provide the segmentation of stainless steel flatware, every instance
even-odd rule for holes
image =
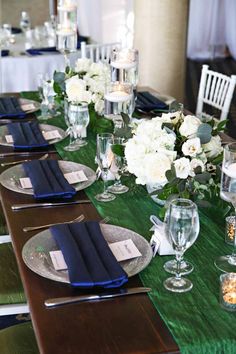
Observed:
[[[2,153],[0,154],[0,158],[12,157],[23,156],[32,156],[36,155],[43,154],[46,152],[44,151],[17,151],[13,152],[8,152]],[[58,151],[54,150],[49,150],[48,153],[55,153]]]
[[[69,205],[84,204],[92,203],[91,202],[91,200],[85,199],[86,200],[82,200],[67,202],[61,202],[43,203],[37,203],[19,204],[15,204],[11,206],[11,209],[14,211],[26,209],[30,208],[49,207],[57,207]]]
[[[20,160],[11,162],[7,162],[1,163],[1,165],[2,167],[14,165],[25,162],[30,161],[32,160],[26,159],[23,160]],[[44,154],[43,156],[39,158],[39,160],[43,160],[47,158],[50,155],[48,154]]]
[[[27,226],[23,228],[23,231],[26,232],[38,230],[46,228],[57,225],[64,223],[62,222],[56,222],[58,223],[53,223],[47,224],[36,226]],[[66,224],[68,224],[76,222],[80,222],[84,220],[85,218],[86,217],[82,214],[80,215],[74,219],[69,221],[65,221]]]
[[[44,303],[46,307],[52,307],[64,305],[73,303],[91,301],[108,299],[112,299],[112,298],[124,296],[137,294],[150,292],[152,288],[141,287],[138,287],[134,288],[126,288],[113,291],[112,290],[110,291],[98,294],[82,295],[77,296],[65,297],[47,299]]]

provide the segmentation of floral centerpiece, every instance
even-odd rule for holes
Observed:
[[[83,104],[85,103],[89,105],[90,119],[90,126],[95,132],[99,132],[105,130],[107,131],[112,130],[113,126],[111,121],[109,121],[102,116],[104,112],[104,92],[106,83],[110,81],[110,70],[108,65],[101,62],[95,63],[87,58],[81,59],[81,58],[76,61],[74,68],[67,67],[65,72],[54,72],[54,90],[56,94],[55,101],[63,107],[63,104],[65,99],[74,104]]]
[[[220,176],[218,164],[221,162],[223,150],[219,133],[224,128],[225,122],[218,123],[214,118],[207,122],[203,122],[197,117],[190,115],[185,116],[178,112],[164,114],[151,120],[143,120],[134,127],[133,136],[127,141],[125,149],[125,154],[128,170],[136,176],[136,184],[150,185],[155,189],[159,199],[167,199],[173,196],[202,200],[206,197],[210,198],[211,196],[219,193],[219,186]]]

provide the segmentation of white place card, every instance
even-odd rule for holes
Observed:
[[[51,130],[53,131],[42,132],[42,134],[45,139],[46,140],[50,140],[54,139],[61,138],[61,136],[58,130]]]
[[[47,140],[47,141],[59,138],[61,138],[61,136],[58,130],[53,130],[51,131],[46,132],[44,131],[43,130],[42,134],[45,140]],[[5,140],[6,138],[7,143],[13,143],[13,139],[12,135],[5,135]]]
[[[73,184],[85,181],[89,180],[88,179],[85,174],[84,171],[80,170],[82,171],[75,171],[68,173],[64,174],[64,176],[67,180],[69,184]],[[29,189],[32,188],[32,184],[29,177],[23,177],[19,179],[19,180],[21,187],[25,189]]]
[[[117,242],[116,242],[109,244],[109,246],[113,254],[117,260],[119,262],[130,259],[142,256],[142,255],[131,239],[126,240]]]
[[[22,106],[21,104],[21,109],[24,111],[28,111],[36,109],[35,108],[34,104],[23,104]]]
[[[116,242],[114,243],[108,244],[113,254],[117,260],[119,262],[130,259],[142,256],[142,255],[131,239],[128,239],[128,240]],[[62,253],[60,249],[56,251],[51,251],[49,252],[53,265],[56,270],[64,270],[68,269],[66,264]]]
[[[84,171],[80,170],[82,171],[76,171],[64,174],[64,177],[67,179],[68,183],[73,184],[80,182],[83,182],[88,180],[88,179],[85,174]]]
[[[5,135],[5,138],[8,144],[9,142],[9,144],[13,143],[13,139],[12,135]]]
[[[59,250],[55,251],[49,251],[50,255],[53,265],[56,271],[57,270],[66,270],[67,268],[67,263],[66,265],[65,260],[61,251]]]

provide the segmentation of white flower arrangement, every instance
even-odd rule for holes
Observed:
[[[96,112],[100,115],[102,115],[104,110],[104,95],[105,87],[106,83],[110,81],[110,71],[108,65],[101,62],[93,63],[90,59],[84,58],[86,59],[79,59],[76,61],[74,69],[69,68],[65,73],[54,73],[54,79],[57,84],[53,86],[60,100],[62,100],[66,96],[70,102],[77,104],[87,103],[88,104],[93,104]]]
[[[220,137],[217,133],[223,128],[223,124],[217,125],[214,119],[205,123],[198,118],[190,115],[185,116],[177,113],[164,114],[151,120],[143,120],[134,127],[133,136],[127,141],[125,149],[125,154],[128,170],[136,176],[136,184],[149,185],[166,192],[161,197],[167,197],[172,194],[177,194],[188,198],[196,193],[200,199],[203,199],[205,190],[207,189],[206,184],[215,188],[219,185],[216,176],[216,168],[221,159],[223,150]],[[209,169],[209,165],[215,168]]]

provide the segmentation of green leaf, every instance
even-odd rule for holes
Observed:
[[[126,126],[125,127],[119,128],[116,129],[114,134],[116,137],[120,137],[125,139],[126,140],[132,137],[132,132],[130,127]]]
[[[227,119],[225,120],[223,120],[219,122],[217,126],[217,130],[218,132],[223,131],[224,131],[225,127],[226,127]]]
[[[124,157],[124,152],[125,146],[123,145],[117,144],[113,144],[112,147],[112,152],[116,155],[121,156],[119,157]]]
[[[124,125],[128,126],[130,122],[130,117],[126,114],[122,112],[121,111],[121,116],[123,120],[124,124]]]
[[[212,164],[216,165],[220,164],[223,160],[223,152],[220,154],[210,162],[212,162]]]
[[[58,82],[56,83],[60,84],[65,81],[65,73],[63,72],[56,72],[55,70],[53,77],[54,82]]]
[[[197,131],[197,137],[199,137],[201,142],[201,144],[207,144],[211,139],[212,128],[209,124],[205,123],[204,123],[200,125]]]
[[[194,180],[202,184],[206,184],[210,179],[211,178],[211,174],[209,172],[206,172],[199,174],[194,177]]]

